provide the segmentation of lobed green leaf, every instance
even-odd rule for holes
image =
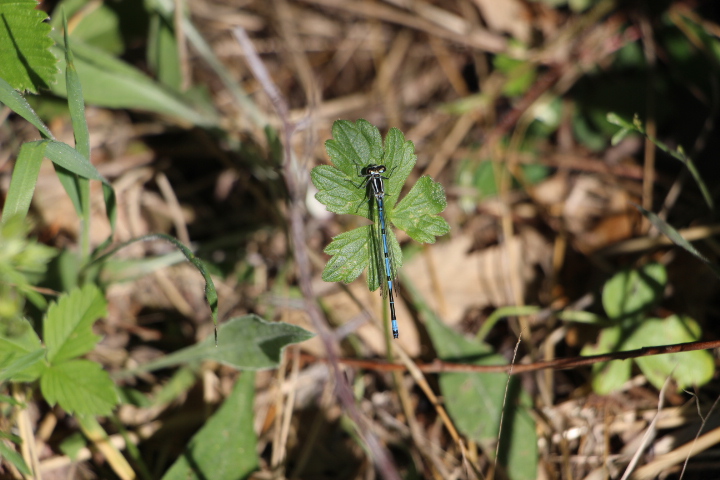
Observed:
[[[372,231],[370,226],[362,226],[334,237],[331,243],[326,248],[324,252],[332,256],[324,268],[322,275],[322,279],[327,282],[340,282],[349,283],[356,279],[368,265],[369,251],[371,240]]]
[[[404,199],[396,206],[401,191],[416,162],[413,143],[406,140],[401,131],[395,128],[390,129],[383,144],[379,130],[368,122],[362,119],[355,122],[340,120],[333,124],[333,139],[326,141],[326,148],[334,166],[323,165],[313,168],[311,178],[318,191],[316,198],[334,213],[358,215],[369,219],[375,223],[370,227],[362,227],[335,237],[324,252],[333,256],[325,267],[322,277],[325,281],[351,282],[361,274],[365,267],[369,266],[367,281],[371,291],[381,286],[386,290],[387,280],[384,262],[384,251],[380,229],[378,200],[370,192],[365,175],[367,166],[374,164],[386,166],[383,178],[385,193],[383,200],[388,247],[391,258],[391,274],[394,279],[402,263],[402,252],[392,229],[392,225],[404,230],[415,240],[426,243],[434,243],[436,236],[443,235],[449,231],[449,224],[438,215],[446,206],[445,194],[441,185],[426,177],[421,178]]]
[[[414,152],[414,144],[410,141],[406,141],[401,131],[396,128],[391,128],[385,138],[384,153],[382,162],[387,168],[386,176],[389,178],[385,181],[386,195],[385,205],[388,211],[388,215],[392,217],[393,207],[397,201],[403,186],[415,166],[417,157]]]
[[[109,415],[119,400],[115,386],[108,374],[98,363],[86,360],[72,360],[55,365],[51,365],[44,371],[40,381],[40,388],[47,402],[51,405],[59,404],[63,409],[69,413],[92,415]]]
[[[410,237],[421,243],[435,243],[435,236],[442,236],[449,232],[450,227],[444,219],[436,214],[443,211],[447,205],[444,190],[441,184],[434,182],[429,176],[422,176],[411,190],[395,209],[392,219],[392,223],[399,228],[407,232]]]
[[[326,165],[314,167],[311,173],[311,180],[318,190],[316,199],[326,206],[327,210],[339,214],[349,214],[362,216],[371,219],[370,204],[367,200],[366,189],[361,187],[364,180],[360,176],[352,179],[336,168]]]
[[[346,120],[339,120],[333,123],[332,132],[333,139],[326,141],[325,146],[333,164],[349,178],[356,177],[361,174],[362,167],[372,164],[379,164],[382,158],[382,140],[379,130],[368,122],[361,119],[354,123]]]
[[[60,297],[58,301],[49,307],[44,322],[44,338],[48,352],[48,361],[53,365],[79,356],[91,351],[100,338],[92,332],[92,326],[94,322],[105,315],[107,304],[101,291],[94,284],[88,284],[80,289],[76,289]]]

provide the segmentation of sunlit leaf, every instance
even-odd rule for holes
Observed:
[[[60,297],[56,303],[51,304],[43,324],[44,328],[43,336],[48,350],[48,361],[54,364],[80,356],[92,350],[100,338],[92,332],[92,326],[95,321],[106,315],[107,303],[102,293],[94,284],[87,284],[81,289],[76,289],[71,292]]]
[[[103,370],[100,364],[86,360],[73,360],[54,365],[52,365],[45,370],[40,380],[40,386],[44,397],[50,405],[58,404],[69,413],[74,413],[92,415],[109,415],[119,400],[115,387],[107,372]]]

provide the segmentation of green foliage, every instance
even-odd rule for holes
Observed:
[[[246,478],[260,466],[257,454],[257,440],[253,427],[254,415],[253,404],[255,375],[251,372],[244,372],[237,381],[231,394],[216,413],[208,420],[197,434],[191,439],[183,453],[162,478],[166,480],[201,480],[211,478],[215,480],[233,480]]]
[[[710,193],[691,158],[686,155],[682,147],[678,146],[674,151],[664,143],[655,138],[648,135],[639,118],[636,114],[631,122],[614,113],[607,113],[607,121],[622,128],[614,134],[612,138],[613,145],[618,143],[631,132],[636,132],[642,135],[651,141],[657,148],[684,164],[694,179],[703,195],[706,203],[711,210],[714,208],[714,202]]]
[[[602,302],[611,324],[602,329],[596,345],[582,349],[582,355],[593,355],[637,349],[648,346],[663,345],[697,341],[701,336],[700,326],[690,317],[674,315],[664,319],[646,317],[648,312],[661,301],[667,278],[664,267],[656,263],[650,263],[641,268],[622,270],[605,283],[602,296]],[[703,385],[711,379],[714,373],[714,363],[709,351],[694,351],[639,358],[633,360],[653,385],[660,389],[668,377],[673,377],[679,390],[690,386]],[[594,364],[592,385],[597,393],[606,394],[619,388],[630,378],[632,361],[623,360]]]
[[[14,88],[18,90],[37,93],[39,89],[47,89],[53,83],[58,71],[57,60],[50,50],[53,43],[49,36],[52,27],[44,21],[48,18],[44,11],[37,9],[37,2],[33,0],[0,0],[0,46],[0,76]]]
[[[0,381],[34,381],[40,376],[43,366],[42,361],[45,351],[42,346],[39,338],[28,321],[24,319],[12,319],[3,321],[0,337],[0,357],[2,368],[0,372]]]
[[[674,228],[655,214],[646,210],[638,205],[634,205],[658,230],[664,234],[676,245],[682,248],[700,260],[712,270],[716,277],[720,278],[720,266],[713,263],[701,253]]]
[[[516,97],[525,94],[535,81],[538,76],[533,63],[524,60],[520,60],[501,54],[493,57],[493,65],[498,71],[502,72],[507,76],[507,80],[503,83],[503,94],[509,97]]]
[[[218,118],[213,106],[208,102],[197,102],[188,96],[179,93],[158,83],[139,70],[116,58],[105,51],[86,44],[72,38],[72,51],[78,76],[82,83],[85,103],[113,108],[128,108],[154,112],[172,117],[191,124],[208,127],[217,126]],[[68,96],[68,85],[61,75],[56,84],[51,86],[53,93],[63,97]],[[57,43],[52,49],[60,56],[64,53],[63,40],[58,36],[53,36]],[[65,60],[60,60],[59,67],[64,71],[66,64]]]
[[[538,455],[535,423],[528,410],[531,400],[527,394],[521,391],[518,377],[512,377],[508,386],[508,374],[442,373],[439,376],[440,386],[448,412],[459,430],[469,438],[483,446],[485,453],[492,457],[495,451],[495,441],[500,438],[499,464],[505,468],[511,480],[529,480],[537,478],[537,461]],[[503,357],[493,352],[492,347],[480,341],[469,340],[454,332],[432,315],[426,315],[426,324],[430,338],[440,360],[479,365],[495,365],[507,363]],[[500,419],[503,418],[503,428],[500,432]]]
[[[332,256],[322,274],[323,280],[330,282],[340,281],[349,283],[359,276],[369,264],[368,287],[374,291],[381,285],[385,275],[374,251],[379,227],[377,208],[365,185],[364,170],[369,164],[385,165],[385,210],[387,222],[407,232],[410,237],[419,242],[434,243],[435,237],[447,234],[450,225],[438,215],[446,206],[445,194],[441,185],[428,177],[421,177],[401,202],[396,205],[402,188],[416,161],[413,143],[406,140],[398,129],[390,129],[383,144],[379,130],[364,119],[354,122],[341,120],[334,122],[332,131],[333,139],[326,141],[326,148],[334,166],[324,165],[313,168],[311,178],[318,191],[315,197],[333,213],[362,216],[374,222],[374,226],[365,226],[336,236],[324,251]],[[402,265],[402,253],[396,238],[388,224],[387,234],[392,257],[392,268],[396,273]]]
[[[61,12],[75,20],[72,31],[72,38],[94,46],[115,55],[124,53],[125,47],[120,26],[121,20],[116,4],[103,3],[88,9],[86,0],[63,0],[55,7],[54,12]],[[57,30],[63,29],[63,15],[56,15],[51,18],[50,25]],[[126,3],[135,3],[127,0]]]
[[[0,333],[0,344],[2,351],[10,353],[6,366],[0,373],[0,380],[8,380],[16,382],[31,381],[39,378],[42,393],[50,404],[58,403],[62,408],[71,413],[108,415],[118,400],[114,385],[107,374],[98,363],[76,358],[93,349],[100,338],[92,333],[92,324],[99,318],[105,315],[106,303],[102,293],[91,283],[84,287],[63,295],[49,307],[43,322],[43,327],[45,346],[43,347],[38,336],[26,320],[16,321],[13,326]]]
[[[147,54],[148,62],[150,66],[156,74],[158,79],[161,83],[174,89],[180,91],[182,82],[182,77],[180,61],[178,57],[177,43],[173,27],[166,21],[164,17],[156,12],[154,12],[150,20],[150,30],[148,36],[148,49]]]
[[[33,109],[21,94],[14,89],[7,81],[0,77],[0,103],[5,104],[6,106],[29,122],[38,129],[40,134],[46,139],[50,139],[54,138],[51,132],[38,116]]]
[[[498,178],[502,175],[512,175],[508,170],[506,163],[495,162],[487,160],[479,162],[468,159],[459,166],[457,174],[457,185],[473,189],[478,193],[474,195],[461,196],[461,204],[467,212],[474,208],[478,201],[496,196],[499,192]],[[519,169],[519,178],[512,177],[512,188],[519,188],[524,184],[532,185],[540,182],[548,177],[550,170],[547,166],[540,164],[520,164]]]
[[[49,307],[43,326],[43,336],[47,351],[47,360],[53,365],[83,355],[92,350],[100,338],[92,332],[92,326],[95,321],[106,315],[106,302],[102,293],[93,284],[89,284],[80,289],[76,289],[69,294],[61,296],[58,301]]]
[[[2,441],[2,437],[10,437],[0,432],[0,459],[4,459],[17,468],[23,475],[32,476],[32,472],[19,453],[12,449]],[[14,440],[17,444],[21,443],[21,439],[12,436],[11,440]]]
[[[665,269],[660,263],[650,263],[639,269],[626,269],[616,274],[604,284],[602,298],[603,308],[610,319],[617,321],[633,316],[637,316],[649,310],[658,304],[662,299],[663,291],[667,281],[667,274]]]
[[[75,432],[67,437],[60,443],[59,447],[61,451],[71,459],[75,460],[81,449],[87,446],[87,443],[83,435],[78,432]]]
[[[180,241],[170,235],[162,234],[151,234],[133,239],[118,245],[94,259],[92,263],[97,264],[102,264],[113,255],[120,250],[134,243],[144,241],[159,239],[165,240],[175,246],[196,269],[202,274],[205,281],[205,286],[204,290],[206,300],[210,308],[213,321],[216,329],[215,342],[217,345],[217,321],[218,301],[217,290],[204,262],[200,258],[196,257],[192,251]]]
[[[24,305],[24,299],[28,299],[39,308],[45,308],[45,299],[35,291],[33,287],[43,276],[51,259],[56,255],[55,249],[41,244],[34,240],[27,237],[28,228],[21,217],[17,215],[9,218],[6,222],[0,222],[0,280],[0,320],[21,318]]]
[[[99,363],[81,359],[68,361],[55,365],[50,365],[43,373],[40,379],[41,390],[47,402],[51,405],[58,404],[67,412],[90,415],[109,415],[119,400],[114,384],[107,373]]]
[[[200,343],[183,349],[159,359],[145,364],[129,373],[144,372],[181,364],[194,364],[202,360],[213,360],[239,370],[264,370],[278,367],[282,351],[287,345],[300,342],[311,338],[315,335],[297,326],[279,322],[267,322],[254,314],[234,318],[223,324],[219,329],[217,347],[210,337]]]

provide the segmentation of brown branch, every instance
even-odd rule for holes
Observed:
[[[603,362],[658,355],[720,348],[720,340],[704,341],[658,346],[644,347],[640,349],[589,356],[581,356],[557,359],[526,364],[483,365],[463,364],[436,360],[430,363],[418,364],[418,368],[425,373],[447,373],[451,372],[480,373],[506,373],[511,375],[547,369],[563,370]],[[407,369],[405,365],[375,360],[340,358],[339,362],[345,365],[368,370],[385,371],[402,371]],[[308,362],[321,361],[327,361],[327,359],[308,354],[302,354],[301,358]]]

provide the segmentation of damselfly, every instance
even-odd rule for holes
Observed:
[[[365,169],[365,173],[359,176],[366,177],[364,185],[365,189],[369,186],[373,198],[377,207],[377,212],[380,225],[379,239],[382,245],[382,253],[377,246],[373,250],[376,258],[372,259],[383,266],[377,271],[381,272],[384,270],[386,278],[387,286],[382,288],[383,296],[389,296],[389,301],[393,338],[397,339],[399,335],[394,303],[393,288],[393,284],[395,277],[392,260],[387,238],[385,214],[384,202],[385,196],[385,192],[383,180],[388,180],[388,177],[383,176],[386,170],[384,165],[370,164]]]

